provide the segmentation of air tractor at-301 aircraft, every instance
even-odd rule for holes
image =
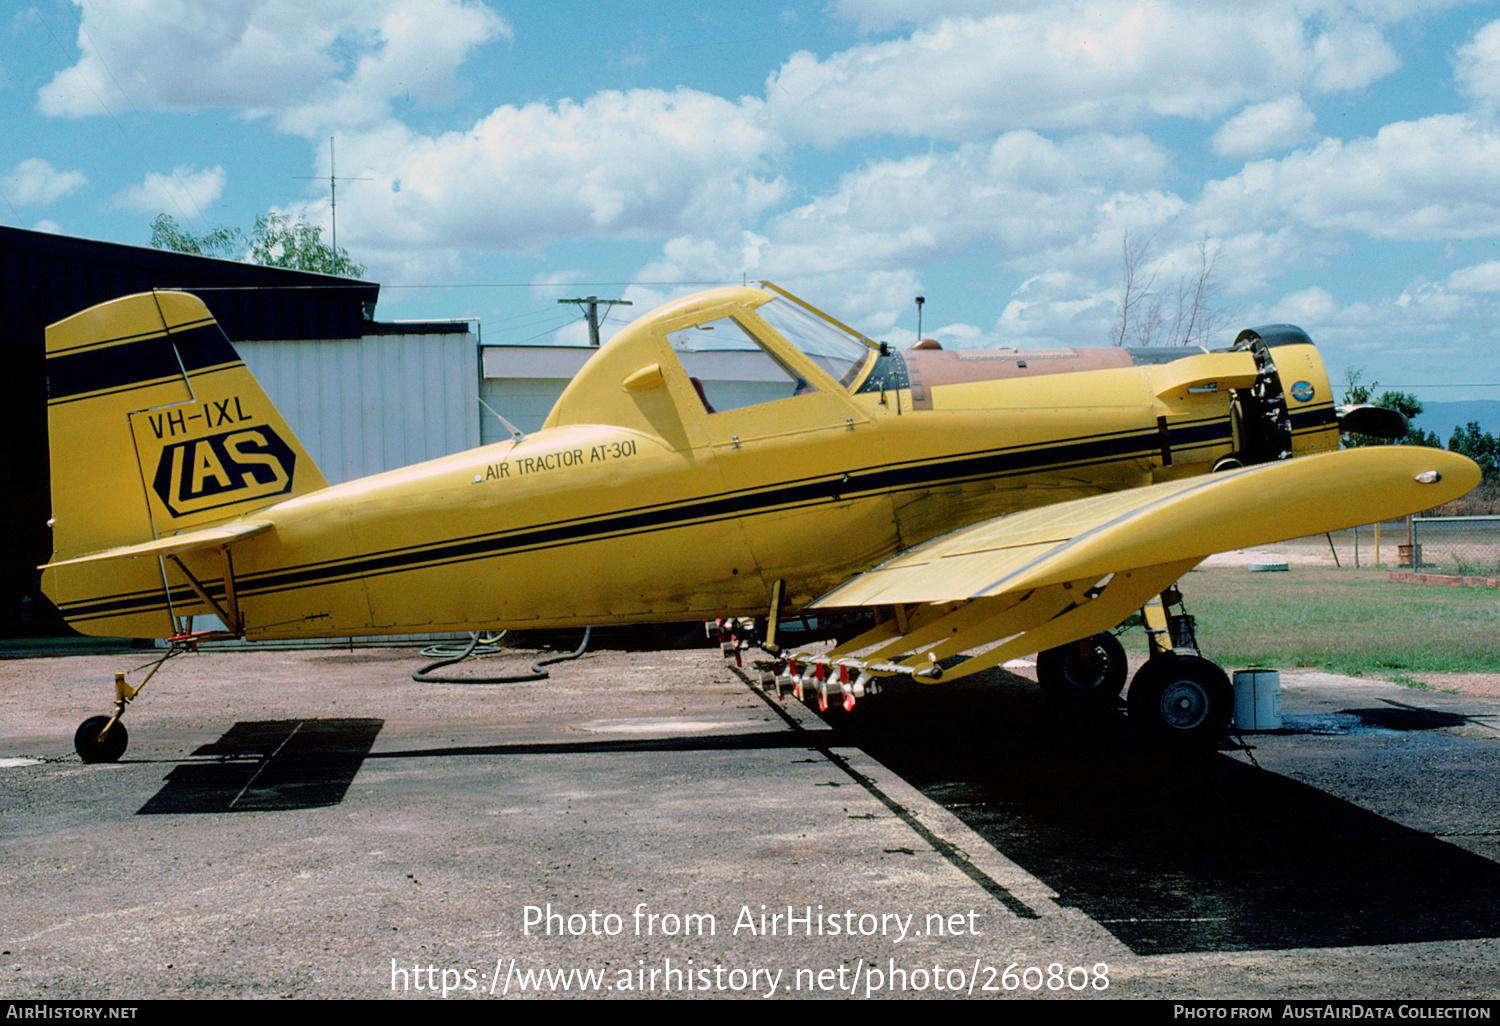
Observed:
[[[870,339],[772,284],[707,291],[665,304],[622,330],[587,362],[536,433],[330,487],[199,298],[166,290],[115,299],[54,324],[46,332],[54,551],[42,584],[74,629],[93,635],[167,638],[169,654],[206,637],[274,639],[753,618],[787,688],[815,687],[852,705],[893,674],[946,682],[1033,652],[1042,689],[1080,707],[1116,705],[1128,672],[1115,629],[1143,609],[1151,655],[1132,680],[1125,705],[1142,731],[1172,740],[1216,740],[1227,728],[1233,697],[1225,672],[1199,652],[1174,583],[1210,553],[1359,525],[1429,508],[1465,493],[1480,480],[1477,466],[1459,455],[1405,445],[1338,449],[1340,429],[1398,437],[1405,423],[1381,410],[1337,407],[1319,353],[1302,330],[1285,325],[1243,331],[1230,349],[945,350],[928,341],[903,351]],[[825,651],[782,651],[776,628],[794,614],[862,613],[866,629]],[[120,716],[138,688],[117,674],[115,714],[86,720],[74,740],[85,761],[118,760],[127,742]],[[194,616],[216,616],[223,629],[192,634]]]

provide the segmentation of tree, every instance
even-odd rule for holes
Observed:
[[[291,215],[274,213],[257,217],[248,255],[250,261],[268,266],[283,267],[358,279],[365,271],[365,266],[354,262],[343,248],[336,251],[322,240],[322,228]]]
[[[151,247],[202,256],[231,257],[243,249],[243,232],[236,227],[220,226],[199,234],[193,234],[180,227],[170,215],[162,212],[152,223]]]
[[[1112,340],[1114,345],[1206,345],[1228,322],[1229,312],[1216,308],[1212,301],[1219,294],[1219,285],[1214,274],[1218,250],[1206,236],[1198,243],[1198,267],[1196,273],[1180,275],[1170,295],[1153,288],[1160,269],[1160,264],[1147,268],[1151,240],[1133,240],[1126,232],[1122,245],[1123,274],[1121,300],[1117,305]]]
[[[1344,372],[1345,390],[1343,397],[1343,405],[1349,406],[1369,404],[1372,398],[1374,384],[1366,386],[1363,381],[1365,372],[1364,367],[1346,367]]]
[[[1464,428],[1455,428],[1447,446],[1450,451],[1464,455],[1475,461],[1480,467],[1485,479],[1500,478],[1500,440],[1487,431],[1481,431],[1479,423],[1470,420]]]
[[[1144,265],[1148,257],[1151,243],[1150,239],[1132,241],[1129,231],[1122,236],[1122,253],[1123,271],[1122,296],[1117,308],[1118,321],[1113,340],[1113,345],[1122,346],[1126,345],[1127,333],[1134,327],[1138,332],[1140,318],[1139,305],[1155,294],[1151,291],[1156,273],[1154,269],[1147,274]]]
[[[1433,432],[1425,431],[1415,425],[1415,420],[1423,411],[1423,404],[1413,395],[1401,392],[1383,391],[1375,400],[1375,406],[1396,411],[1406,418],[1408,425],[1407,433],[1402,439],[1396,440],[1394,444],[1422,446],[1441,449],[1442,445],[1441,439]]]
[[[161,214],[153,221],[151,245],[156,248],[198,255],[231,257],[238,252],[248,262],[277,267],[355,278],[362,276],[366,268],[352,260],[344,248],[334,249],[323,241],[321,227],[304,221],[300,216],[274,213],[257,217],[254,230],[247,239],[241,228],[220,226],[198,235],[182,229],[169,214]]]

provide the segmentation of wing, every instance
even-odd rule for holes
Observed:
[[[1416,447],[1372,447],[1335,452],[1060,503],[976,523],[920,545],[852,579],[810,604],[815,609],[870,607],[890,614],[872,631],[839,648],[838,654],[918,673],[950,655],[996,645],[961,665],[964,674],[1112,628],[1212,552],[1285,540],[1383,520],[1433,507],[1467,492],[1480,480],[1478,466],[1460,455]]]

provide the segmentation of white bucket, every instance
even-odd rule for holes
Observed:
[[[1280,729],[1282,725],[1279,671],[1264,669],[1236,670],[1233,675],[1233,685],[1235,697],[1233,724],[1236,729],[1242,731],[1267,731]]]

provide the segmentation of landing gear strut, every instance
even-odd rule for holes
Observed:
[[[1144,613],[1151,655],[1132,680],[1127,698],[1129,720],[1140,730],[1158,740],[1186,746],[1209,746],[1226,735],[1234,708],[1233,688],[1223,668],[1201,655],[1196,643],[1194,619],[1183,611],[1181,593],[1173,586],[1145,607]]]

